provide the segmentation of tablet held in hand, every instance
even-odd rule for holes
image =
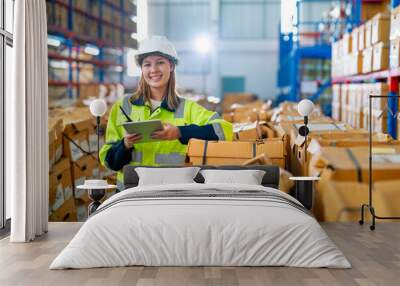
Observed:
[[[151,134],[156,131],[162,130],[163,128],[162,122],[159,120],[147,120],[149,121],[129,122],[122,123],[124,128],[128,134],[140,134],[142,137],[142,139],[136,143],[143,143],[161,141],[160,139],[155,139],[151,138]]]

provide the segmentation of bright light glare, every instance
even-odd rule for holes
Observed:
[[[57,69],[64,69],[68,68],[68,62],[66,61],[50,61],[49,63],[50,67]]]
[[[282,0],[281,3],[281,33],[286,34],[292,33],[293,32],[293,28],[297,23],[296,2],[295,0]]]
[[[85,53],[95,56],[98,56],[100,52],[98,48],[94,46],[86,45],[85,49],[84,50]]]
[[[126,57],[127,63],[127,75],[130,77],[136,76],[140,76],[141,74],[141,68],[136,65],[135,56],[137,52],[136,50],[132,49],[127,49]]]
[[[217,104],[221,102],[219,101],[221,101],[219,97],[213,96],[208,96],[208,98],[207,98],[209,102]]]
[[[194,43],[195,43],[195,45],[196,51],[197,51],[202,54],[206,54],[210,51],[212,46],[210,38],[207,36],[201,36],[197,38]]]
[[[61,45],[61,41],[59,39],[52,37],[48,37],[47,42],[47,44],[51,46],[58,47]]]
[[[115,66],[114,69],[115,72],[123,72],[123,67],[121,66]]]

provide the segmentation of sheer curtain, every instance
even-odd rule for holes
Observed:
[[[7,135],[6,148],[7,152],[6,159],[7,169],[6,187],[11,188],[12,209],[11,214],[11,233],[10,242],[28,242],[48,231],[48,224],[48,135],[47,124],[48,104],[47,35],[46,0],[17,0],[15,4],[14,33],[14,55],[15,63],[13,75],[14,93],[6,99],[7,117],[6,135]]]

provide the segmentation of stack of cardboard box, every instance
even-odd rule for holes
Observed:
[[[234,142],[225,141],[215,142],[208,142],[200,140],[190,140],[188,147],[189,164],[214,164],[218,165],[241,164],[258,156],[263,156],[268,163],[274,163],[283,168],[286,166],[287,156],[285,147],[287,139],[286,135],[277,133],[273,124],[267,122],[269,118],[271,102],[264,102],[259,100],[252,94],[246,93],[240,94],[225,94],[222,104],[222,108],[225,112],[222,117],[229,122],[233,122],[234,132]]]
[[[232,105],[237,104],[241,104],[243,105],[251,103],[257,100],[258,98],[255,94],[251,93],[225,93],[221,104],[222,110],[223,113],[228,112],[232,111],[231,110]]]
[[[60,189],[68,189],[69,196],[65,195],[68,192],[64,190],[64,201],[68,203],[68,207],[61,208],[57,217],[50,216],[51,220],[67,217],[65,211],[71,213],[67,218],[82,221],[87,218],[87,208],[89,201],[87,192],[77,189],[76,186],[83,184],[85,179],[96,178],[106,178],[114,174],[97,163],[97,139],[95,119],[90,113],[87,107],[74,107],[72,108],[62,108],[51,110],[49,115],[57,122],[62,122],[64,129],[58,128],[58,132],[63,132],[60,136],[62,141],[63,159],[50,173],[50,179],[57,183],[49,185],[56,185],[56,191],[55,195],[50,195],[51,198],[58,198],[50,201],[50,205],[54,205],[60,207]],[[101,128],[104,131],[107,116],[102,117]],[[100,147],[104,142],[104,136],[100,136]],[[50,143],[50,150],[54,149]],[[51,186],[50,193],[54,192]],[[67,202],[67,198],[73,200]],[[73,210],[69,209],[74,205]]]
[[[268,111],[271,106],[271,102],[265,102],[257,99],[256,95],[244,93],[246,94],[225,94],[222,104],[223,117],[226,121],[234,123],[242,123],[258,121],[267,121],[269,115]]]
[[[370,18],[361,26],[353,28],[352,32],[344,34],[342,38],[332,44],[332,77],[347,76],[377,71],[386,70],[389,66],[389,42],[390,20],[390,16],[385,6],[379,6],[379,9],[371,9],[371,11],[378,11],[374,16]],[[392,20],[397,21],[395,9],[392,15]],[[395,41],[392,43],[395,54],[396,50],[396,43]],[[363,8],[364,11],[364,3]]]
[[[189,164],[194,165],[201,165],[205,164],[214,165],[232,165],[255,164],[273,164],[278,165],[281,169],[281,179],[282,183],[280,187],[284,192],[289,192],[292,184],[288,178],[290,177],[284,168],[287,168],[288,158],[286,150],[287,140],[287,135],[277,131],[274,124],[267,121],[270,117],[270,107],[271,103],[267,103],[257,100],[252,94],[229,94],[224,97],[222,107],[225,112],[223,116],[225,120],[233,122],[234,134],[234,141],[220,141],[216,142],[191,139],[188,145],[188,152]]]
[[[327,221],[358,221],[360,218],[360,207],[362,203],[368,203],[368,185],[369,179],[368,170],[368,147],[349,147],[345,148],[331,147],[323,147],[319,155],[314,157],[311,163],[311,168],[320,175],[321,179],[316,185],[316,198],[314,212],[318,220]],[[380,142],[378,141],[374,143],[373,156],[373,187],[374,205],[377,215],[395,216],[400,214],[397,207],[400,201],[396,187],[396,182],[398,185],[398,175],[400,171],[400,148],[398,144],[390,146],[390,143]]]
[[[49,221],[76,221],[76,217],[75,204],[73,196],[73,188],[70,163],[69,159],[63,156],[63,131],[64,127],[62,119],[57,118],[49,118],[48,128],[49,130]]]
[[[304,123],[300,121],[294,122],[282,122],[279,127],[281,131],[289,136],[288,145],[286,145],[288,149],[287,152],[290,157],[290,165],[289,169],[294,175],[301,176],[308,176],[308,165],[313,154],[310,151],[309,145],[313,137],[314,136],[322,134],[339,133],[346,133],[353,129],[348,124],[331,121],[329,122],[325,119],[319,120],[315,119],[309,123],[308,126],[310,133],[306,142],[304,137],[299,135],[299,129]],[[306,143],[308,147],[308,152],[306,153],[305,149]]]
[[[371,38],[371,45],[373,48],[372,67],[372,71],[377,71],[384,70],[388,69],[389,65],[389,42],[390,20],[390,15],[387,13],[379,13],[373,17],[371,21],[371,31],[366,31],[366,33],[371,33],[370,40]]]
[[[400,7],[396,7],[391,13],[390,32],[390,67],[394,69],[399,68],[400,66]]]
[[[350,125],[354,128],[368,128],[369,124],[369,95],[386,95],[389,90],[387,83],[381,82],[376,83],[344,84],[335,84],[333,87],[333,93],[332,106],[333,110],[332,115],[335,120],[339,120]],[[393,116],[389,110],[388,107],[386,98],[372,98],[372,129],[376,132],[387,132],[387,116]]]
[[[316,184],[315,201],[313,211],[318,220],[327,221],[359,221],[360,205],[368,200],[368,186],[367,182],[369,133],[366,129],[360,129],[364,123],[362,119],[368,105],[368,94],[387,94],[387,85],[383,83],[372,83],[370,84],[335,85],[333,89],[335,93],[336,113],[343,113],[346,122],[340,122],[325,118],[315,116],[309,120],[310,133],[307,140],[307,154],[305,150],[305,138],[299,135],[299,127],[303,125],[303,120],[294,120],[295,104],[283,103],[279,108],[279,118],[284,118],[275,129],[278,134],[284,134],[288,136],[286,153],[289,160],[287,167],[292,174],[303,176],[320,176],[321,180]],[[373,132],[372,139],[374,154],[374,201],[378,212],[383,215],[399,215],[399,210],[396,206],[400,201],[396,192],[395,184],[399,182],[395,175],[400,169],[400,142],[391,138],[391,136],[380,132]],[[373,103],[373,110],[377,110],[381,113],[385,111],[386,101],[377,99]],[[373,129],[385,132],[384,128],[375,127],[385,120],[373,117]],[[353,129],[347,122],[352,123],[358,129]],[[344,117],[336,115],[336,120]],[[287,114],[292,115],[291,119]]]
[[[371,103],[372,105],[372,110],[371,114],[372,118],[372,130],[375,132],[380,132],[387,133],[387,117],[392,115],[388,108],[387,98],[373,98]],[[387,84],[380,82],[374,83],[364,84],[363,97],[363,127],[367,129],[369,128],[369,95],[387,95],[389,88]]]

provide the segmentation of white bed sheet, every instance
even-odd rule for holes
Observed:
[[[50,269],[108,267],[135,265],[156,266],[278,266],[348,268],[352,266],[313,217],[290,205],[256,198],[166,198],[156,198],[115,202],[137,192],[174,190],[203,191],[208,189],[227,190],[260,190],[281,196],[297,203],[294,198],[278,190],[261,186],[230,184],[183,184],[173,185],[137,187],[126,190],[110,198],[99,207],[100,212],[89,218],[72,240],[51,264]]]

